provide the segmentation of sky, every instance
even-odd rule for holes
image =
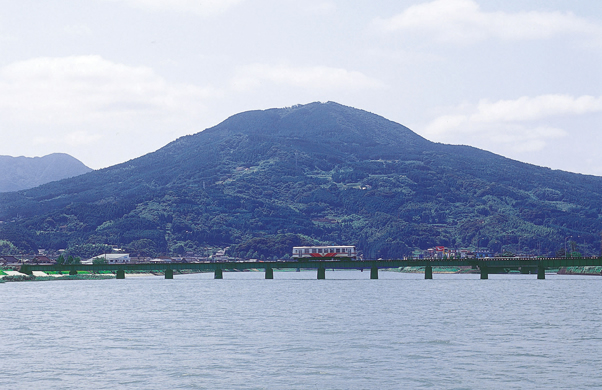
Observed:
[[[71,154],[93,169],[108,167],[149,153],[184,135],[197,133],[243,111],[330,101],[369,111],[404,125],[431,141],[474,146],[517,160],[551,168],[602,176],[602,9],[599,0],[331,0],[0,0],[0,155],[33,157],[59,152]]]

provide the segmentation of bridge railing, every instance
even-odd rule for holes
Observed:
[[[204,272],[214,272],[215,278],[222,279],[224,270],[241,271],[259,269],[265,269],[267,279],[273,279],[273,269],[315,269],[318,273],[318,278],[323,279],[326,269],[370,269],[372,279],[378,279],[378,269],[390,268],[419,267],[425,267],[425,278],[432,279],[432,267],[471,267],[480,270],[482,279],[486,279],[490,273],[495,273],[502,269],[515,269],[533,271],[537,270],[538,278],[545,279],[545,268],[553,268],[583,266],[602,266],[602,257],[593,258],[493,258],[471,259],[416,259],[394,260],[341,260],[323,261],[317,260],[249,262],[191,263],[155,262],[151,263],[95,264],[48,265],[34,264],[23,264],[20,268],[21,272],[30,274],[34,271],[75,273],[79,271],[98,272],[108,271],[115,272],[118,278],[124,278],[126,272],[139,271],[157,271],[164,272],[166,278],[171,279],[174,271],[189,270]]]

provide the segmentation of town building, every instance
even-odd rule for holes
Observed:
[[[121,253],[116,253],[114,254],[105,254],[99,255],[81,262],[83,264],[93,264],[95,259],[104,259],[107,264],[122,264],[131,262],[130,255]]]

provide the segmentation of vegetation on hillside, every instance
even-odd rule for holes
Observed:
[[[452,247],[486,247],[495,252],[553,254],[572,239],[584,255],[598,253],[601,229],[602,178],[552,170],[514,161],[475,148],[431,143],[402,126],[372,114],[333,103],[309,105],[239,114],[206,131],[179,139],[156,152],[113,167],[25,191],[0,195],[0,239],[23,251],[106,245],[116,245],[144,255],[180,254],[206,247],[230,247],[229,254],[245,257],[282,257],[290,252],[291,245],[321,243],[357,245],[366,258],[392,258],[410,254],[412,250],[441,245]]]

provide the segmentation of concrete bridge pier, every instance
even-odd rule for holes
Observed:
[[[27,267],[21,266],[18,270],[19,272],[28,275],[33,275],[33,272],[29,269]]]
[[[165,279],[173,279],[173,270],[171,269],[166,269],[165,272]]]
[[[265,279],[274,279],[274,273],[273,268],[268,267],[266,268],[265,269]]]
[[[215,279],[223,279],[223,270],[221,269],[215,269],[214,278]]]
[[[116,271],[116,279],[125,279],[125,271],[122,269]],[[71,272],[75,272],[76,275],[77,273],[77,271],[70,271],[70,273],[71,275]]]
[[[480,269],[481,272],[480,279],[488,279],[488,276],[489,274],[487,266],[482,265],[481,264]]]
[[[425,280],[428,279],[433,279],[433,275],[432,266],[428,265],[426,266],[425,267]]]
[[[378,269],[377,267],[373,267],[371,268],[370,279],[378,279]]]
[[[319,267],[317,271],[317,279],[320,280],[324,280],[325,278],[325,268],[323,267]]]
[[[545,267],[542,266],[538,266],[537,273],[537,279],[545,279]]]

